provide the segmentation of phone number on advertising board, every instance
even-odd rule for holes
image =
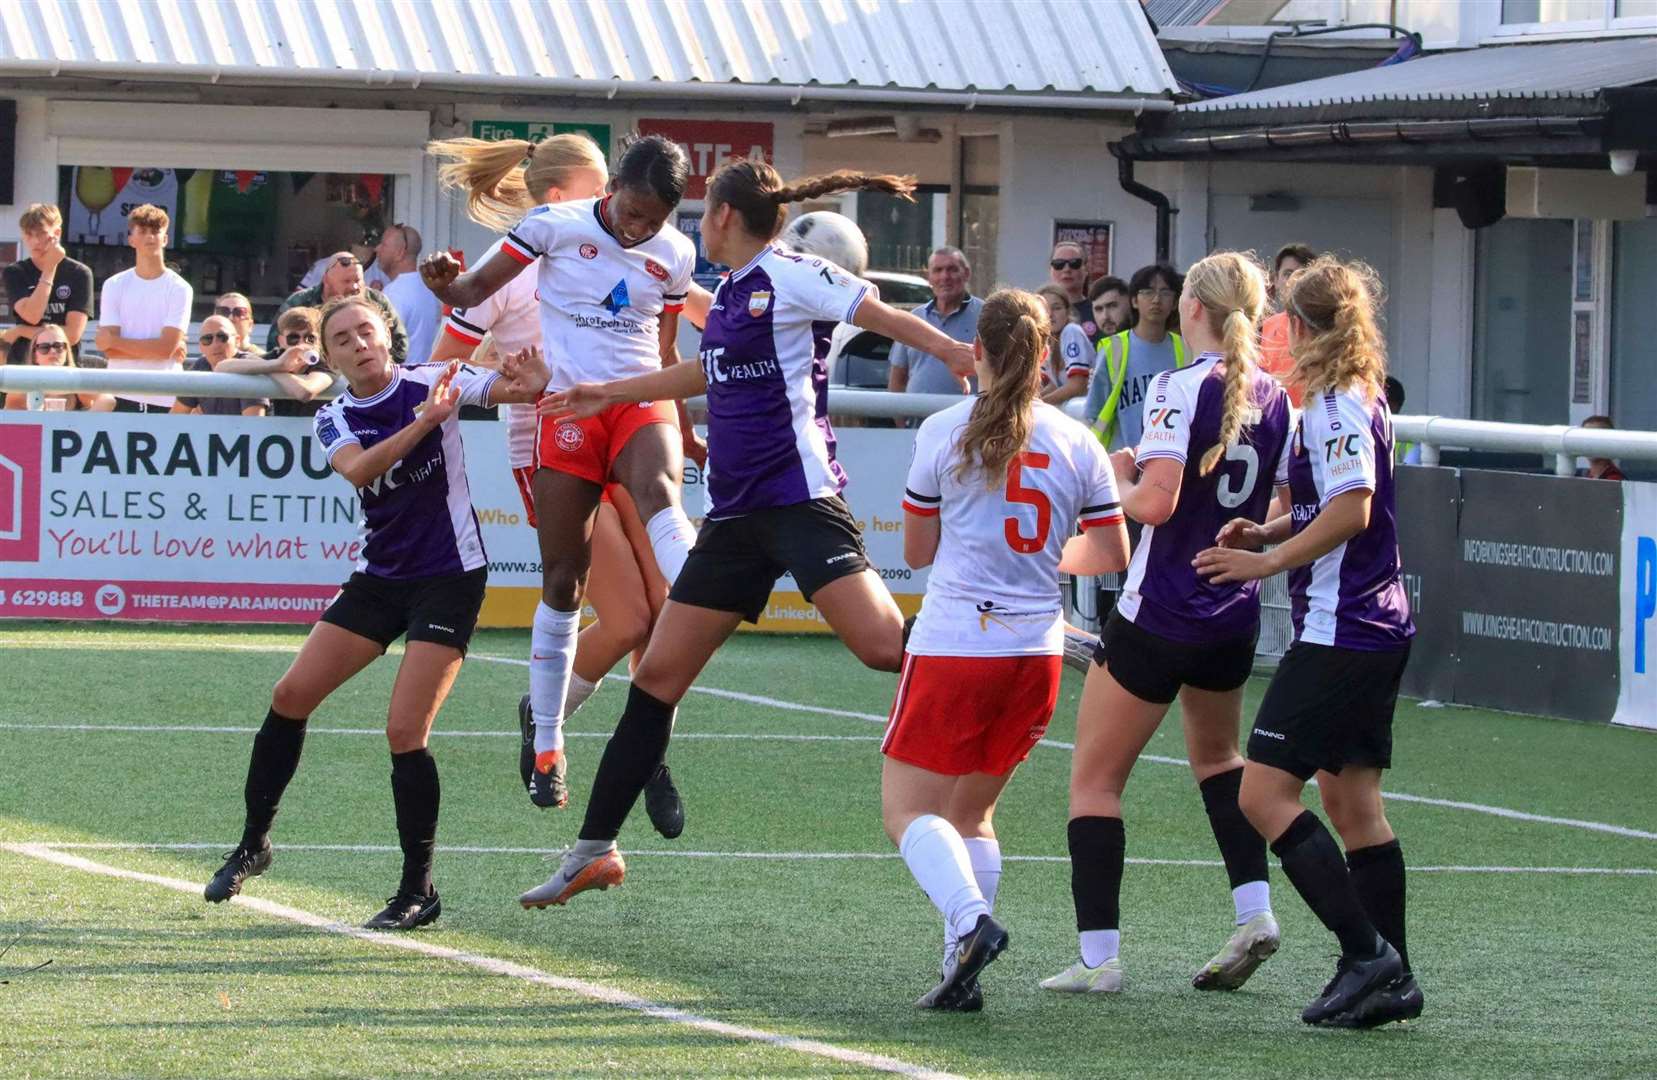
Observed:
[[[7,599],[11,605],[21,607],[79,607],[84,605],[86,597],[84,592],[76,591],[18,590],[11,593],[8,599],[2,589],[0,591],[0,599]]]

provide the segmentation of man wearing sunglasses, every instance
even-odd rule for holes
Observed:
[[[250,300],[243,294],[235,292],[228,292],[220,295],[215,301],[213,314],[229,319],[234,326],[238,336],[238,352],[253,352],[255,348],[252,338],[254,322],[252,306]]]
[[[301,307],[285,310],[276,320],[277,346],[264,356],[237,356],[224,360],[217,370],[224,373],[269,375],[286,396],[273,396],[268,414],[277,417],[313,417],[325,402],[319,397],[334,383],[334,375],[320,358],[319,333],[319,310],[312,308]]]
[[[402,365],[408,362],[409,340],[405,327],[396,310],[384,294],[368,286],[365,281],[363,263],[351,251],[340,251],[329,257],[326,268],[318,285],[295,292],[287,298],[277,315],[295,307],[321,308],[326,301],[340,296],[360,296],[372,304],[380,313],[390,335],[390,355],[395,364]],[[273,322],[266,344],[267,354],[277,348],[277,324]]]
[[[49,324],[64,327],[71,350],[79,343],[92,310],[93,274],[89,267],[68,257],[61,244],[62,218],[57,206],[37,203],[28,207],[18,221],[27,256],[3,270],[4,287],[17,325],[4,331],[8,364],[31,363],[30,343],[40,326]]]
[[[1088,259],[1087,254],[1080,244],[1070,241],[1061,241],[1054,246],[1049,262],[1051,282],[1064,290],[1072,306],[1072,319],[1085,332],[1095,349],[1104,335],[1095,320],[1092,305],[1087,296]]]
[[[200,355],[191,360],[186,370],[192,372],[211,372],[219,370],[220,365],[241,352],[238,331],[229,317],[214,314],[202,322],[198,338]],[[271,402],[267,399],[255,399],[179,396],[177,401],[191,413],[222,416],[266,416]]]

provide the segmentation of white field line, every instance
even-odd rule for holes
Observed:
[[[866,1069],[931,1080],[960,1080],[954,1074],[930,1069],[889,1057],[755,1028],[725,1023],[672,1007],[661,1005],[606,984],[555,975],[532,967],[430,943],[411,936],[378,933],[342,924],[305,910],[240,895],[229,902],[274,917],[338,935],[465,965],[493,974],[545,986],[706,1033],[737,1040],[753,1042]],[[199,897],[200,883],[122,869],[35,844],[0,844],[0,849],[83,872],[158,886]]]
[[[1657,841],[1657,832],[1595,821],[1538,814],[1474,802],[1436,798],[1384,791],[1382,796],[1393,800],[1470,812],[1530,823],[1560,826],[1642,840]],[[885,725],[888,719],[885,715],[816,706],[764,696],[693,685],[691,692],[789,711],[840,717]],[[175,644],[146,645],[140,647],[210,650],[232,648],[253,652],[294,652],[290,646],[182,642]],[[0,645],[52,648],[77,648],[58,639],[0,638]],[[527,667],[527,660],[471,652],[470,657],[480,661]],[[1188,762],[1183,758],[1143,753],[1141,760],[1168,765],[1187,766]],[[1073,752],[1074,743],[1044,738],[1039,745]],[[625,675],[607,677],[626,682]]]
[[[722,851],[679,849],[646,849],[625,851],[626,858],[653,857],[774,861],[856,861],[900,859],[896,852],[812,852]],[[1496,874],[1531,874],[1591,876],[1657,876],[1657,868],[1560,867],[1546,866],[1436,865],[1418,866],[1411,864],[1410,872]],[[226,851],[235,847],[235,842],[60,842],[31,841],[21,846],[55,850],[118,851]],[[314,844],[279,844],[275,848],[282,852],[311,853],[400,854],[401,849],[391,845]],[[548,855],[545,848],[513,846],[440,845],[437,852],[448,855]],[[1222,868],[1224,862],[1214,859],[1179,859],[1130,857],[1125,860],[1130,865],[1169,867]],[[1004,862],[1069,864],[1069,856],[1051,855],[1003,855]]]

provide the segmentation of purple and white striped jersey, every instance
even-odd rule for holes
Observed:
[[[1307,395],[1297,428],[1278,467],[1278,479],[1289,484],[1293,506],[1293,533],[1306,529],[1333,497],[1359,489],[1373,492],[1368,528],[1311,564],[1289,571],[1291,611],[1297,641],[1363,651],[1384,651],[1402,648],[1415,632],[1401,575],[1396,529],[1392,419],[1384,396],[1369,402],[1359,387],[1336,392]]]
[[[732,272],[714,292],[699,357],[708,381],[708,518],[719,519],[839,494],[847,481],[835,457],[835,436],[828,417],[826,354],[834,324],[852,319],[869,286],[831,263],[766,246],[746,265]]]
[[[424,437],[404,458],[358,493],[363,512],[364,546],[356,569],[375,576],[402,579],[457,574],[485,566],[486,557],[467,481],[458,412]],[[391,383],[377,395],[361,400],[347,391],[315,414],[314,431],[330,462],[343,446],[356,444],[368,450],[412,423],[432,384],[444,374],[446,363],[394,368]],[[461,404],[486,405],[498,373],[461,364],[452,383]]]
[[[1200,476],[1201,457],[1217,442],[1224,411],[1226,373],[1219,354],[1201,354],[1189,367],[1158,373],[1147,391],[1137,461],[1142,464],[1164,457],[1184,464],[1179,498],[1172,516],[1162,526],[1145,526],[1131,562],[1117,610],[1131,623],[1173,641],[1198,644],[1233,640],[1253,633],[1259,621],[1259,582],[1216,584],[1198,574],[1191,563],[1198,552],[1213,546],[1220,529],[1235,516],[1264,522],[1274,493],[1268,473],[1281,458],[1290,434],[1293,413],[1287,396],[1274,377],[1258,369],[1250,375],[1248,406],[1238,440],[1212,472]]]

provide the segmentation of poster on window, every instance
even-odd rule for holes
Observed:
[[[180,183],[176,172],[171,169],[95,166],[78,166],[73,169],[66,241],[72,243],[123,246],[127,243],[127,215],[138,206],[146,204],[158,206],[175,220],[178,213]],[[177,229],[170,229],[168,246],[176,245]]]
[[[712,291],[730,268],[714,262],[707,258],[703,245],[701,232],[702,212],[694,210],[680,210],[677,215],[676,228],[695,244],[696,258],[693,279],[705,289]]]
[[[1087,281],[1091,282],[1111,273],[1111,245],[1113,224],[1108,222],[1086,221],[1055,221],[1053,231],[1053,244],[1072,243],[1080,245],[1087,258]]]

